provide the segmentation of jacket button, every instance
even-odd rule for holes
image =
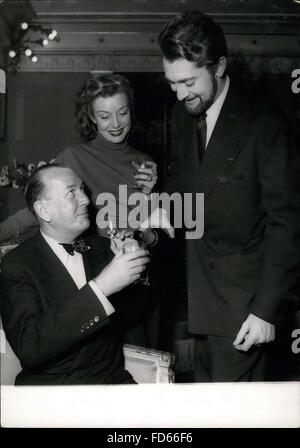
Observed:
[[[100,318],[97,314],[94,318],[94,321],[97,322],[98,322]]]
[[[210,262],[209,265],[210,269],[214,269],[215,268],[215,264],[212,262]]]
[[[94,321],[92,318],[89,322],[90,326],[93,326],[94,325]]]

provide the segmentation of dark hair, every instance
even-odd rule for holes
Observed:
[[[34,207],[35,202],[44,198],[45,194],[45,185],[43,181],[43,176],[40,174],[52,168],[66,168],[63,164],[53,163],[51,164],[46,164],[41,166],[34,171],[28,179],[24,190],[24,194],[27,206],[32,213],[36,216],[35,212]]]
[[[105,74],[89,80],[83,85],[78,94],[78,98],[76,104],[76,112],[78,123],[78,128],[81,136],[88,140],[94,139],[98,132],[96,124],[92,121],[91,116],[93,116],[93,103],[96,98],[101,97],[105,98],[113,96],[119,93],[124,93],[128,96],[130,110],[132,114],[134,110],[134,94],[128,79],[121,75],[115,74]]]
[[[158,39],[161,50],[165,59],[171,62],[181,58],[185,59],[190,62],[195,62],[198,67],[206,65],[212,65],[218,62],[221,56],[227,56],[227,47],[225,37],[221,27],[205,14],[198,11],[194,12],[187,12],[179,14],[169,21],[161,32]]]

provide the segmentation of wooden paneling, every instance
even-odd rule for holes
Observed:
[[[290,0],[266,0],[262,1],[220,0],[119,0],[103,1],[95,0],[61,1],[30,1],[35,14],[33,23],[55,28],[59,32],[60,42],[52,42],[46,47],[33,47],[40,60],[35,64],[23,56],[20,62],[19,71],[91,71],[95,70],[124,71],[162,71],[161,59],[157,41],[158,34],[168,19],[178,11],[196,9],[200,6],[203,11],[209,13],[223,28],[226,35],[230,52],[233,57],[255,57],[254,66],[268,65],[268,69],[275,72],[282,72],[299,65],[300,45],[300,5]],[[27,3],[12,0],[11,5]],[[281,61],[277,58],[290,58]]]
[[[195,10],[199,9],[211,14],[232,14],[233,11],[238,14],[269,14],[296,13],[298,9],[297,3],[290,0],[112,0],[108,1],[94,0],[32,0],[31,2],[35,10],[39,15],[90,14],[97,14],[120,13],[126,14],[141,13],[172,13],[184,10]]]

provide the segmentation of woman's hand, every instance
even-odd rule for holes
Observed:
[[[171,238],[175,238],[175,233],[174,228],[171,224],[169,220],[168,215],[165,209],[157,207],[146,220],[143,221],[140,225],[140,229],[155,228],[160,228],[164,230],[168,233]]]
[[[151,193],[154,187],[157,182],[158,177],[157,176],[157,164],[152,161],[146,161],[140,164],[134,161],[131,163],[136,170],[134,176],[136,180],[137,186],[133,187],[147,195]]]

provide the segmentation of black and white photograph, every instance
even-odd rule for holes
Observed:
[[[300,0],[0,0],[0,391],[2,428],[105,428],[104,446],[170,444],[191,446],[194,430],[201,428],[298,428],[300,424]],[[143,436],[138,428],[151,431]]]

